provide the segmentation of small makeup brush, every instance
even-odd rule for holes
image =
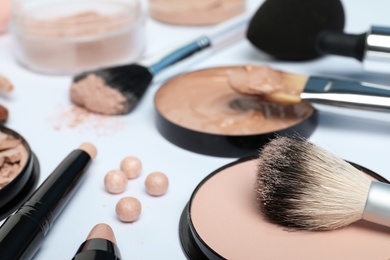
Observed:
[[[312,103],[374,111],[390,111],[390,86],[385,86],[364,82],[359,82],[311,76],[306,76],[277,70],[267,66],[258,66],[246,65],[240,74],[233,74],[229,75],[229,85],[236,91],[242,94],[253,95],[257,95],[263,99],[275,102],[286,103],[298,103],[302,101],[306,101]]]
[[[185,70],[184,61],[188,64],[195,57],[201,56],[193,54],[211,54],[207,50],[213,52],[218,50],[239,39],[243,38],[249,19],[248,15],[244,15],[235,18],[217,28],[211,35],[200,37],[189,43],[169,51],[165,51],[158,54],[157,57],[151,57],[138,63],[121,66],[105,68],[90,72],[86,72],[75,76],[71,88],[71,98],[74,103],[91,111],[97,113],[111,115],[128,113],[133,110],[157,74],[176,64],[180,66],[175,73]],[[101,89],[104,88],[114,90],[109,94],[103,95]],[[111,97],[115,97],[113,104],[109,106],[107,100]],[[94,105],[89,106],[90,102],[86,100],[93,100]]]
[[[264,146],[260,153],[258,163],[256,189],[259,206],[267,219],[271,222],[285,227],[290,230],[332,230],[346,226],[361,219],[390,227],[390,185],[383,182],[373,181],[365,174],[347,162],[328,151],[300,137],[277,137]]]

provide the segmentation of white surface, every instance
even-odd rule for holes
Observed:
[[[65,120],[61,129],[54,128],[62,118],[61,114],[71,105],[68,94],[71,77],[42,75],[31,72],[16,64],[11,53],[10,34],[0,35],[0,72],[8,77],[15,85],[15,91],[10,96],[0,95],[0,102],[10,110],[10,119],[6,125],[24,136],[28,141],[39,159],[41,167],[40,184],[72,149],[77,148],[83,141],[91,141],[97,146],[99,153],[88,172],[88,177],[52,227],[35,259],[71,259],[78,247],[84,240],[92,227],[97,223],[104,222],[112,226],[124,259],[185,259],[178,236],[178,224],[180,215],[194,188],[207,175],[216,169],[234,160],[230,158],[218,158],[196,154],[177,147],[166,140],[158,133],[154,123],[153,95],[158,88],[155,84],[148,91],[137,109],[127,116],[104,118],[96,117],[76,127],[70,127]],[[351,161],[355,162],[389,178],[390,122],[378,121],[321,113],[318,127],[311,137],[312,141]],[[390,83],[390,75],[379,74],[377,75],[364,72],[360,63],[352,59],[332,56],[328,56],[314,61],[297,63],[273,61],[254,49],[245,39],[200,63],[192,69],[214,66],[253,63],[266,64],[288,71],[312,75],[334,76],[369,81],[376,83]],[[367,1],[363,0],[343,0],[347,18],[346,31],[352,33],[360,33],[368,30],[369,26],[373,24],[390,26],[388,11],[390,7],[388,0]],[[150,19],[147,22],[148,54],[176,42],[192,38],[202,32],[206,32],[212,27],[179,27],[162,24]],[[112,195],[105,192],[103,184],[104,175],[110,170],[118,168],[121,160],[128,155],[139,156],[143,164],[143,171],[139,178],[129,182],[127,190],[123,194]],[[133,224],[120,223],[115,214],[115,204],[122,196],[135,196],[142,202],[143,210],[140,219]],[[170,178],[170,186],[166,195],[156,198],[148,196],[144,188],[144,181],[148,173],[153,171],[162,171]],[[252,1],[248,4],[251,9],[258,7],[262,1]]]

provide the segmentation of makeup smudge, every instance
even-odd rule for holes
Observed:
[[[120,132],[124,127],[125,123],[121,116],[108,116],[92,113],[82,108],[72,105],[67,105],[59,104],[55,110],[54,114],[46,119],[55,131],[61,131],[67,129],[77,130],[77,132],[82,133],[88,132],[89,133],[93,132],[98,136],[106,136],[114,134]]]

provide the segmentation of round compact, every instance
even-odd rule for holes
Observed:
[[[183,251],[189,259],[342,259],[388,259],[388,246],[390,239],[390,228],[365,221],[358,221],[342,229],[330,231],[305,232],[301,231],[294,232],[288,231],[281,227],[267,222],[258,208],[255,194],[256,168],[257,159],[253,157],[238,160],[223,167],[210,174],[197,186],[183,212],[180,221],[179,232]],[[388,183],[384,178],[365,168],[352,163],[357,168],[377,180]]]
[[[108,66],[112,66],[131,62],[141,57],[145,47],[144,24],[145,17],[139,0],[13,0],[12,13],[10,24],[10,29],[14,43],[14,53],[17,60],[26,67],[34,71],[52,74],[73,74]]]
[[[180,147],[201,154],[224,157],[241,157],[255,154],[261,146],[277,135],[296,134],[306,137],[310,136],[317,124],[317,115],[315,109],[308,103],[288,104],[280,104],[264,101],[255,96],[243,95],[233,90],[229,83],[230,76],[242,70],[242,66],[230,66],[205,69],[179,75],[165,83],[157,92],[155,96],[155,107],[157,112],[156,123],[158,130],[167,140]]]
[[[0,125],[0,220],[7,217],[24,203],[34,190],[36,187],[38,182],[40,169],[38,160],[25,139],[15,131]]]

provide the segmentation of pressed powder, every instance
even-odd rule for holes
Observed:
[[[255,189],[256,175],[256,159],[252,157],[243,159],[222,167],[210,175],[200,183],[194,192],[188,205],[183,212],[180,224],[180,234],[184,250],[187,254],[207,256],[213,259],[345,259],[388,259],[389,255],[388,245],[390,241],[390,228],[362,221],[357,222],[343,229],[325,232],[295,232],[287,231],[283,228],[267,222],[257,206]],[[356,165],[355,166],[383,181],[387,181],[366,169]]]
[[[222,145],[221,143],[214,143],[218,136],[229,142],[244,143],[245,148],[254,150],[258,149],[260,144],[270,137],[265,135],[287,131],[299,132],[306,135],[313,129],[314,124],[302,126],[301,124],[314,118],[315,111],[312,106],[306,103],[292,104],[281,104],[264,101],[256,96],[244,95],[237,92],[231,87],[230,82],[235,74],[241,75],[243,70],[241,66],[211,68],[182,74],[165,83],[157,92],[155,96],[155,106],[158,114],[157,125],[160,131],[166,138],[175,143],[182,142],[179,146],[191,149],[190,140],[194,140],[194,145],[205,145],[203,153],[208,153],[207,148]],[[200,134],[212,136],[209,140],[197,140],[189,133],[183,132],[195,132],[199,138]],[[238,151],[237,153],[231,152],[233,156],[244,155]],[[182,141],[177,138],[187,139]],[[240,139],[232,141],[236,137]],[[226,147],[220,150],[230,149]],[[299,127],[303,129],[293,129]],[[250,136],[250,140],[245,138]]]
[[[105,1],[93,0],[82,1],[78,0],[15,0],[12,10],[12,17],[10,26],[14,41],[14,52],[18,61],[26,67],[38,72],[58,74],[74,74],[107,66],[116,65],[133,61],[140,57],[144,49],[144,15],[138,0],[109,0]]]
[[[165,0],[149,0],[149,13],[151,17],[159,21],[172,24],[183,25],[206,25],[219,23],[245,11],[245,0]]]
[[[17,209],[28,198],[35,188],[38,181],[40,168],[38,160],[34,153],[30,149],[29,145],[22,136],[12,130],[0,125],[0,220],[7,216]]]

